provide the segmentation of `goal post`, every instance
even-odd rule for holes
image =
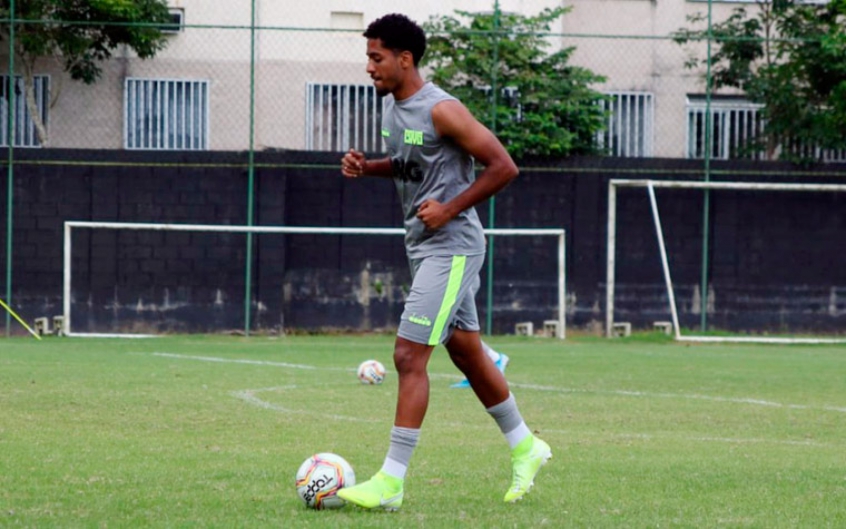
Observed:
[[[335,227],[258,226],[156,223],[104,222],[92,221],[65,221],[64,226],[63,283],[62,302],[63,306],[64,334],[68,336],[85,337],[113,337],[136,338],[154,336],[149,334],[74,332],[72,322],[72,250],[74,230],[82,229],[127,230],[256,234],[349,235],[383,235],[400,236],[406,234],[403,228]],[[566,338],[566,233],[565,229],[547,228],[497,228],[483,230],[487,236],[551,237],[556,239],[556,256],[555,254],[557,285],[557,338],[562,339]]]
[[[832,184],[811,184],[743,182],[702,182],[646,179],[634,180],[610,179],[608,191],[607,242],[606,300],[605,328],[607,337],[612,337],[614,329],[617,229],[617,188],[645,188],[647,192],[660,258],[669,311],[672,319],[672,332],[675,340],[697,342],[800,343],[811,344],[838,343],[846,343],[845,338],[799,337],[748,336],[711,336],[692,334],[682,334],[679,322],[679,315],[659,210],[655,192],[655,188],[779,192],[846,192],[846,185]]]

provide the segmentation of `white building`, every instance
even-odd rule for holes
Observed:
[[[244,150],[250,147],[251,93],[255,102],[253,143],[257,149],[300,149],[343,150],[351,144],[367,150],[378,150],[378,105],[365,71],[365,42],[360,33],[372,19],[399,9],[395,0],[314,0],[307,2],[256,0],[255,32],[251,31],[251,0],[170,0],[175,13],[181,15],[185,28],[170,35],[168,47],[151,60],[141,61],[125,50],[104,66],[102,79],[90,86],[71,80],[53,59],[42,59],[37,67],[40,102],[47,115],[49,146],[65,148],[199,150]],[[568,0],[573,10],[562,18],[553,40],[564,46],[576,46],[573,62],[608,78],[599,89],[614,95],[608,133],[601,140],[618,156],[701,157],[704,125],[702,73],[684,69],[689,53],[667,38],[672,32],[687,25],[685,16],[708,9],[703,0]],[[717,130],[719,147],[714,155],[724,155],[757,110],[736,100],[718,104],[714,120],[727,119]],[[403,7],[401,11],[421,23],[434,14],[450,14],[455,10],[492,11],[493,0],[431,0]],[[562,4],[551,0],[500,0],[501,10],[531,14]],[[22,124],[17,129],[17,145],[38,146],[33,129]],[[724,19],[740,0],[714,3],[714,21]]]

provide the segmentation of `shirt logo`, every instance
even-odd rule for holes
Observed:
[[[381,136],[384,137],[390,137],[390,133],[389,129],[383,128],[381,130]]]
[[[423,132],[409,129],[404,129],[404,144],[412,145],[423,146]]]

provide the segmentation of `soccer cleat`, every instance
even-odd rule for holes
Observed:
[[[512,483],[504,498],[504,502],[514,502],[519,500],[531,489],[535,477],[542,466],[553,456],[548,444],[536,436],[529,435],[512,450]]]
[[[499,358],[496,360],[495,365],[500,372],[504,374],[506,368],[510,360],[508,356],[502,353],[499,353]],[[465,379],[457,383],[451,385],[450,387],[455,388],[469,388],[470,386],[469,382],[465,377]]]
[[[500,352],[499,357],[495,363],[496,366],[503,375],[507,366],[511,359],[506,355]]]
[[[403,499],[403,480],[388,475],[379,470],[369,481],[350,487],[346,487],[337,491],[337,496],[348,502],[367,509],[382,509],[388,511],[396,511],[401,507]]]

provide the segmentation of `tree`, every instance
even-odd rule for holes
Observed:
[[[15,37],[13,45],[16,64],[21,66],[26,104],[35,126],[41,145],[46,146],[50,142],[35,97],[34,76],[37,61],[41,58],[53,58],[59,62],[72,79],[93,85],[102,74],[101,63],[109,59],[116,48],[125,44],[142,59],[151,58],[166,45],[165,37],[159,28],[171,22],[166,0],[15,0]],[[0,9],[5,20],[0,29],[0,35],[7,43],[10,36],[10,0],[1,0]]]
[[[575,48],[569,47],[550,53],[544,51],[551,45],[545,36],[549,34],[551,23],[568,12],[569,8],[545,9],[534,18],[515,14],[455,12],[458,17],[469,20],[466,24],[453,16],[433,16],[423,25],[429,37],[428,49],[422,64],[430,69],[432,81],[462,100],[469,110],[482,121],[493,126],[497,135],[512,155],[519,157],[526,155],[563,155],[591,153],[596,151],[596,133],[602,129],[605,115],[599,103],[605,96],[589,87],[605,80],[587,69],[567,64]]]
[[[711,58],[714,89],[735,88],[744,92],[750,101],[763,105],[762,112],[765,125],[763,136],[750,141],[747,150],[764,153],[768,159],[779,158],[803,162],[814,157],[815,149],[846,149],[846,28],[846,0],[833,0],[825,5],[814,5],[795,0],[758,0],[756,12],[751,15],[743,8],[734,9],[727,21],[712,25],[711,33],[718,48]],[[683,29],[674,33],[674,39],[681,44],[708,39],[708,29]],[[707,63],[707,59],[694,58],[687,62],[687,67],[696,68]],[[706,19],[700,14],[689,17],[689,22],[695,26]]]

